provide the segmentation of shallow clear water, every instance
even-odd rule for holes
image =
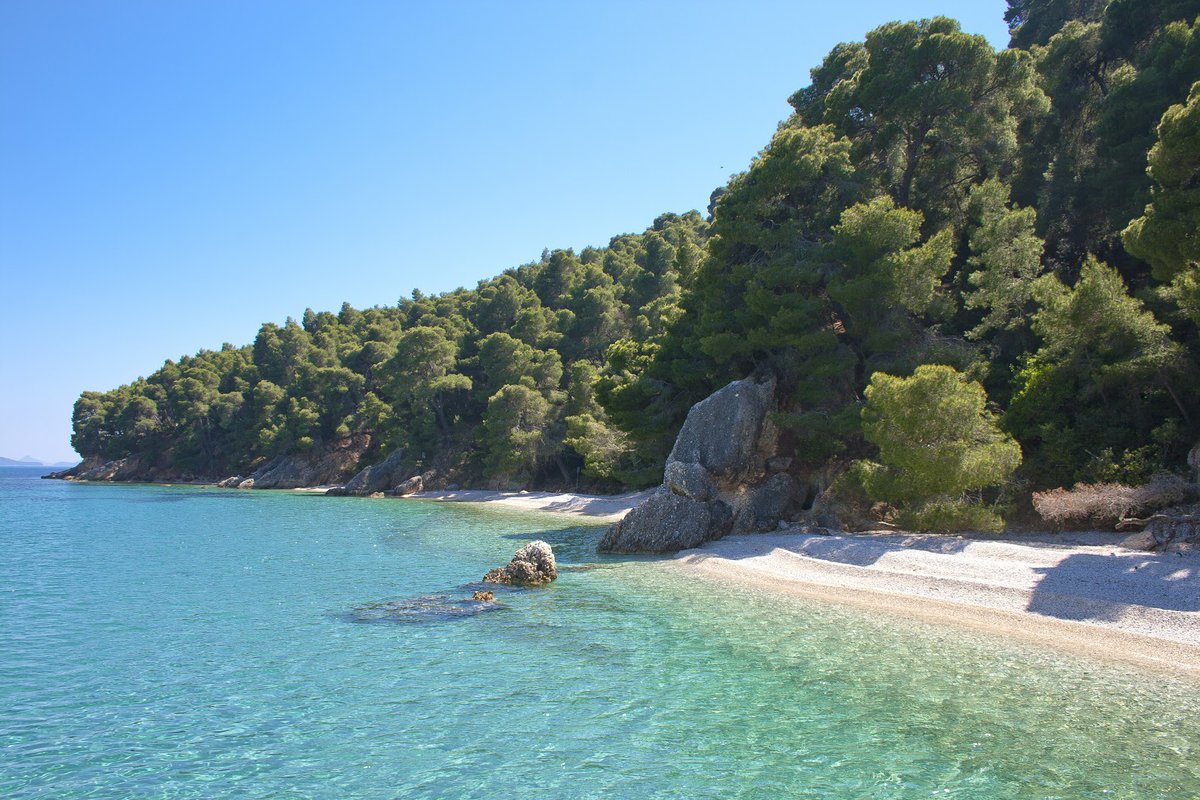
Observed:
[[[29,469],[0,472],[0,798],[487,798],[520,795],[543,798],[1186,798],[1200,796],[1200,690],[1196,685],[946,628],[699,583],[652,560],[596,557],[601,527],[566,527],[560,518],[447,504],[189,488],[83,485],[36,480]],[[565,571],[549,589],[501,592],[501,610],[474,614],[468,584],[533,537],[550,540]]]

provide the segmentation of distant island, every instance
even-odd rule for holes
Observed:
[[[25,456],[19,459],[12,459],[4,457],[0,457],[0,466],[17,466],[32,467],[36,466],[53,467],[72,467],[76,462],[59,462],[49,463],[41,461],[30,456]]]

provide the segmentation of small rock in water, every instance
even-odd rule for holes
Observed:
[[[557,578],[557,569],[554,555],[551,546],[544,541],[538,540],[526,545],[518,550],[507,566],[490,570],[483,578],[483,582],[515,585],[520,586],[537,586],[546,585]]]
[[[494,602],[494,593],[490,591],[480,591],[478,590],[473,592],[472,598],[474,601],[489,602]]]

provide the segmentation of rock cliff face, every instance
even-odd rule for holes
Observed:
[[[72,481],[149,482],[205,482],[210,481],[206,477],[183,473],[173,468],[166,468],[156,465],[140,454],[135,454],[121,459],[107,460],[100,456],[92,455],[87,457],[77,465],[68,469],[47,474],[45,478]]]
[[[290,489],[339,483],[354,473],[358,463],[371,442],[368,435],[361,434],[343,438],[321,451],[280,456],[263,463],[248,477],[226,477],[190,473],[154,462],[142,454],[134,454],[122,459],[106,460],[99,456],[88,456],[78,465],[70,469],[49,474],[47,478],[84,481],[132,482],[213,483],[222,488]]]
[[[775,407],[775,380],[769,377],[761,379],[749,378],[729,384],[691,408],[665,466],[663,484],[649,498],[609,529],[598,547],[601,552],[664,553],[694,547],[732,532],[755,532],[775,529],[800,497],[795,479],[785,471],[792,462],[776,453],[779,435],[767,414]]]
[[[390,490],[408,476],[405,463],[405,451],[401,448],[393,451],[380,463],[368,466],[360,471],[343,486],[330,490],[329,494],[345,496],[365,496]]]
[[[339,483],[354,471],[370,440],[369,436],[359,435],[342,440],[327,450],[315,453],[292,454],[271,459],[258,468],[249,478],[238,483],[238,488],[277,489],[289,489],[311,487]]]

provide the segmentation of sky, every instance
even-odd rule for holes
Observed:
[[[252,341],[261,323],[318,310],[393,304],[415,288],[429,294],[467,286],[539,257],[544,248],[601,246],[616,234],[645,230],[659,213],[706,209],[710,192],[747,166],[790,110],[786,101],[835,43],[858,40],[883,21],[949,14],[999,48],[1007,43],[1003,0],[652,2],[312,2],[305,0],[113,0],[102,2],[40,0],[0,6],[0,457],[76,460],[69,444],[71,407],[82,390],[108,390],[155,371],[167,358]]]

